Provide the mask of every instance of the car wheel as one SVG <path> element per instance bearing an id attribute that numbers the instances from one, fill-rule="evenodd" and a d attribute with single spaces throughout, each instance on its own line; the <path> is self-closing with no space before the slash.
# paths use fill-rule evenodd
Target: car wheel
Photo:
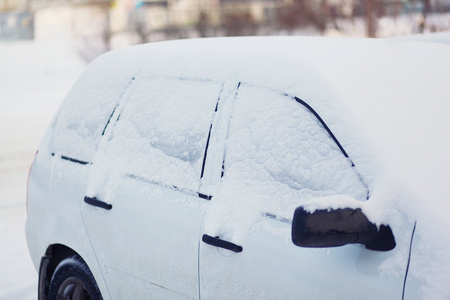
<path id="1" fill-rule="evenodd" d="M 75 255 L 75 256 L 70 257 L 63 260 L 59 263 L 52 277 L 49 288 L 49 295 L 48 299 L 53 300 L 71 299 L 76 300 L 98 300 L 102 299 L 100 292 L 93 276 L 86 264 L 79 256 Z"/>

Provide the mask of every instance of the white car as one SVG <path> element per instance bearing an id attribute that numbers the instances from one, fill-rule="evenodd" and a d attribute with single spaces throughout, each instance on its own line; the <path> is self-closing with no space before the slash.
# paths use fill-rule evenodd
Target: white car
<path id="1" fill-rule="evenodd" d="M 450 173 L 450 114 L 450 52 L 448 46 L 428 43 L 384 40 L 268 37 L 264 38 L 226 38 L 165 42 L 132 47 L 107 53 L 93 62 L 70 91 L 47 131 L 30 170 L 28 188 L 26 233 L 31 256 L 39 275 L 39 299 L 445 299 L 450 297 L 450 246 L 448 212 Z"/>

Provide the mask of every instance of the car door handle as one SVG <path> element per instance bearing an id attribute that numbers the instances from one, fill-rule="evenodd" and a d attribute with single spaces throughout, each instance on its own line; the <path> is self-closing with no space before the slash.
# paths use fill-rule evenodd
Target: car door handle
<path id="1" fill-rule="evenodd" d="M 95 197 L 92 198 L 90 197 L 85 196 L 84 201 L 85 203 L 98 207 L 102 208 L 106 210 L 110 210 L 112 209 L 112 205 L 105 202 L 99 200 Z"/>
<path id="2" fill-rule="evenodd" d="M 239 253 L 243 251 L 243 248 L 240 246 L 227 241 L 225 241 L 217 237 L 213 237 L 206 234 L 205 233 L 202 237 L 202 241 L 207 244 L 218 247 L 226 249 L 234 252 Z"/>

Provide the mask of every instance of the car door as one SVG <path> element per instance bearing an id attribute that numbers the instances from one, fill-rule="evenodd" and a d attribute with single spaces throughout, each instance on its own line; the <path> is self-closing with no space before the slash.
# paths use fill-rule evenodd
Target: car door
<path id="1" fill-rule="evenodd" d="M 206 212 L 203 228 L 203 241 L 200 245 L 200 293 L 202 299 L 401 299 L 407 265 L 412 226 L 406 223 L 397 232 L 395 249 L 387 252 L 371 251 L 359 245 L 348 245 L 336 248 L 299 248 L 291 242 L 291 227 L 292 217 L 296 208 L 311 199 L 341 196 L 366 201 L 370 194 L 368 188 L 357 169 L 335 137 L 313 109 L 300 99 L 279 92 L 241 83 L 237 89 L 227 131 L 220 182 L 215 187 L 211 203 Z"/>
<path id="2" fill-rule="evenodd" d="M 203 206 L 207 201 L 207 195 L 199 194 L 200 180 L 208 137 L 222 85 L 215 82 L 194 79 L 158 78 L 142 75 L 137 78 L 112 116 L 95 156 L 89 178 L 89 184 L 82 210 L 84 222 L 112 299 L 198 299 L 198 248 Z"/>

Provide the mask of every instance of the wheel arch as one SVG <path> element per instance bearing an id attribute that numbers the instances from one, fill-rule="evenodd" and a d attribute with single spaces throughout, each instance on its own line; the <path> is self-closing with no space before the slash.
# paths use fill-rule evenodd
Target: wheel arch
<path id="1" fill-rule="evenodd" d="M 62 244 L 51 244 L 47 249 L 44 256 L 41 259 L 39 270 L 38 296 L 38 299 L 41 300 L 48 299 L 48 295 L 50 283 L 51 280 L 56 268 L 60 262 L 66 258 L 76 255 L 84 261 L 84 259 L 77 252 L 70 248 Z"/>

